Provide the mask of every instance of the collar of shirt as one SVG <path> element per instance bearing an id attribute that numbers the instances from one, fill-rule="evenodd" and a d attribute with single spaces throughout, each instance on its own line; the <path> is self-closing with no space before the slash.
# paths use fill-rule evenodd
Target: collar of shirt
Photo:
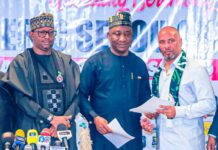
<path id="1" fill-rule="evenodd" d="M 179 60 L 182 55 L 182 53 L 180 53 L 178 57 L 172 62 L 174 63 L 172 63 L 170 68 L 175 68 L 178 64 Z M 163 70 L 165 71 L 165 66 L 164 68 L 166 61 L 163 59 L 161 62 L 159 67 Z"/>

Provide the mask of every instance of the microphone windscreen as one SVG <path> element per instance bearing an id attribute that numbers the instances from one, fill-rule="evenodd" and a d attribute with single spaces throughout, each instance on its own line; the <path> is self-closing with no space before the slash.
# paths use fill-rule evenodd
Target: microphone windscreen
<path id="1" fill-rule="evenodd" d="M 18 149 L 23 149 L 25 145 L 25 134 L 23 130 L 22 129 L 18 129 L 17 131 L 16 129 L 14 142 L 12 146 L 12 147 L 17 150 Z"/>
<path id="2" fill-rule="evenodd" d="M 57 127 L 57 131 L 62 131 L 67 130 L 67 127 L 63 124 L 59 124 Z"/>
<path id="3" fill-rule="evenodd" d="M 15 136 L 19 136 L 24 138 L 25 137 L 25 133 L 24 132 L 22 129 L 18 129 L 17 131 L 16 129 Z"/>
<path id="4" fill-rule="evenodd" d="M 60 140 L 56 140 L 55 142 L 55 146 L 61 146 L 61 142 L 62 143 Z"/>
<path id="5" fill-rule="evenodd" d="M 31 145 L 25 145 L 24 150 L 33 150 Z"/>
<path id="6" fill-rule="evenodd" d="M 11 132 L 6 132 L 2 134 L 2 141 L 3 143 L 10 142 L 8 143 L 13 143 L 14 139 L 14 134 Z"/>
<path id="7" fill-rule="evenodd" d="M 48 128 L 44 128 L 41 132 L 40 135 L 45 136 L 51 136 L 51 133 L 49 129 Z"/>
<path id="8" fill-rule="evenodd" d="M 38 140 L 38 134 L 37 130 L 33 129 L 29 130 L 28 129 L 27 136 L 27 143 L 30 144 L 36 144 Z"/>
<path id="9" fill-rule="evenodd" d="M 71 131 L 67 129 L 67 127 L 63 124 L 59 124 L 57 127 L 57 134 L 60 141 L 62 141 L 64 137 L 65 138 L 69 139 L 73 136 L 72 135 Z"/>

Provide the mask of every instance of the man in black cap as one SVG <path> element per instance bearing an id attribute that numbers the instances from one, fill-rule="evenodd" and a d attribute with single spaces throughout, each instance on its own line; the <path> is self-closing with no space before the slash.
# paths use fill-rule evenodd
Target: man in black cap
<path id="1" fill-rule="evenodd" d="M 81 76 L 80 88 L 81 98 L 81 109 L 87 118 L 94 122 L 90 124 L 91 136 L 93 143 L 93 150 L 113 150 L 117 148 L 102 135 L 113 132 L 108 126 L 109 122 L 116 118 L 126 132 L 135 137 L 135 138 L 121 147 L 120 150 L 142 150 L 142 130 L 140 124 L 140 115 L 129 111 L 129 109 L 140 105 L 146 101 L 150 96 L 150 91 L 147 68 L 145 63 L 141 59 L 131 52 L 129 51 L 132 41 L 133 32 L 132 30 L 131 15 L 127 12 L 118 12 L 116 15 L 109 18 L 109 31 L 107 35 L 110 42 L 110 48 L 107 49 L 96 54 L 88 59 L 85 64 Z"/>
<path id="2" fill-rule="evenodd" d="M 38 16 L 30 19 L 30 37 L 33 43 L 33 47 L 27 49 L 22 53 L 15 57 L 15 58 L 10 65 L 6 74 L 1 80 L 13 88 L 13 93 L 15 98 L 17 109 L 17 113 L 16 120 L 17 118 L 16 129 L 22 129 L 26 132 L 30 129 L 36 129 L 39 133 L 45 128 L 50 128 L 51 135 L 56 138 L 57 125 L 63 124 L 72 131 L 73 136 L 69 142 L 70 150 L 76 150 L 76 136 L 75 134 L 76 130 L 74 119 L 75 116 L 78 111 L 78 91 L 80 71 L 78 66 L 75 62 L 71 60 L 71 57 L 55 50 L 52 47 L 55 37 L 53 14 L 47 13 L 43 13 Z"/>

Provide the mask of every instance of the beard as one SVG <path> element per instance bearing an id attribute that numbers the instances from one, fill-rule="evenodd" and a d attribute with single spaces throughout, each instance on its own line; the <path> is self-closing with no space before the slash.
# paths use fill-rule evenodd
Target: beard
<path id="1" fill-rule="evenodd" d="M 175 53 L 172 52 L 171 54 L 167 54 L 167 51 L 166 53 L 162 53 L 165 61 L 171 61 L 176 59 L 177 57 L 178 56 L 180 55 L 178 54 L 174 52 Z"/>
<path id="2" fill-rule="evenodd" d="M 166 61 L 170 61 L 176 59 L 177 55 L 173 54 L 175 55 L 164 55 L 165 62 Z"/>
<path id="3" fill-rule="evenodd" d="M 51 50 L 53 46 L 53 42 L 47 45 L 46 46 L 42 44 L 40 45 L 39 46 L 42 51 L 47 51 Z"/>

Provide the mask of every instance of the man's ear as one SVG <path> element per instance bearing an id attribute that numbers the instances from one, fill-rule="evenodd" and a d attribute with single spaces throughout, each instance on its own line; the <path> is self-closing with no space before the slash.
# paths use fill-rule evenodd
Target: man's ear
<path id="1" fill-rule="evenodd" d="M 34 32 L 32 31 L 31 32 L 30 30 L 29 35 L 31 42 L 33 37 Z"/>

